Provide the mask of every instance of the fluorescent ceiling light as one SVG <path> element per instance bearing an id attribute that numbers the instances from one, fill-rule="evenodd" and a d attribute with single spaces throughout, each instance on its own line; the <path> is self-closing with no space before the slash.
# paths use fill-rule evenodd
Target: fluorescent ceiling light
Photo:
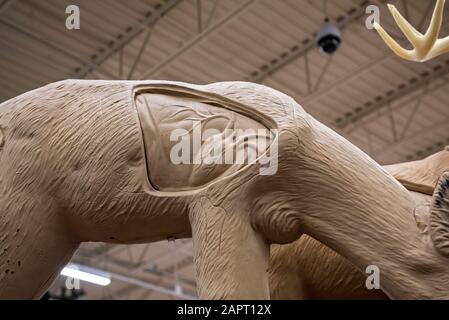
<path id="1" fill-rule="evenodd" d="M 74 265 L 68 265 L 61 271 L 61 275 L 77 279 L 95 284 L 102 286 L 106 286 L 111 283 L 111 279 L 109 274 L 96 269 L 90 268 Z"/>

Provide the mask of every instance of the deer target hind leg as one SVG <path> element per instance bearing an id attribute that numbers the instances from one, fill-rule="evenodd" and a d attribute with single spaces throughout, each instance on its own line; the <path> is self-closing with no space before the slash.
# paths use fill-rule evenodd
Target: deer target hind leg
<path id="1" fill-rule="evenodd" d="M 295 242 L 283 245 L 272 245 L 270 249 L 270 263 L 269 272 L 270 298 L 273 300 L 302 300 L 310 298 L 308 292 L 307 287 L 302 274 L 298 271 L 298 256 L 299 240 Z"/>
<path id="2" fill-rule="evenodd" d="M 269 260 L 269 246 L 261 236 L 253 230 L 249 221 L 249 217 L 238 210 L 233 210 L 220 206 L 215 206 L 207 197 L 202 197 L 193 205 L 190 215 L 194 248 L 198 293 L 201 298 L 210 299 L 269 299 L 269 289 L 267 272 Z"/>
<path id="3" fill-rule="evenodd" d="M 10 190 L 0 195 L 0 206 L 1 210 L 0 221 L 0 299 L 38 299 L 43 295 L 58 273 L 69 260 L 79 244 L 65 226 L 61 212 L 53 202 L 48 199 L 34 195 L 23 190 Z"/>

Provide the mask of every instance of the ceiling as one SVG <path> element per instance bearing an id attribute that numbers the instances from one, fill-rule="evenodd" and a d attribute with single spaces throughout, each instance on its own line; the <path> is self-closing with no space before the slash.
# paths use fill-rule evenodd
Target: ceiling
<path id="1" fill-rule="evenodd" d="M 0 0 L 0 102 L 51 82 L 67 78 L 106 79 L 167 79 L 201 84 L 227 80 L 244 80 L 262 83 L 291 95 L 312 115 L 344 136 L 383 164 L 419 159 L 449 144 L 449 85 L 449 56 L 443 56 L 426 63 L 407 62 L 394 55 L 379 38 L 376 32 L 365 27 L 365 8 L 370 4 L 379 5 L 382 25 L 402 44 L 409 46 L 391 18 L 384 1 L 342 0 L 327 0 L 328 17 L 343 30 L 343 45 L 332 58 L 323 54 L 314 46 L 314 36 L 325 18 L 323 1 L 301 0 L 109 0 L 96 1 L 79 0 L 81 23 L 80 30 L 68 30 L 65 25 L 67 7 L 72 1 L 58 0 L 37 1 L 27 0 Z M 111 272 L 114 280 L 110 286 L 103 288 L 86 285 L 87 298 L 195 298 L 195 283 L 191 240 L 178 240 L 147 245 L 124 246 L 104 244 L 85 244 L 77 252 L 73 261 Z M 414 26 L 423 31 L 427 28 L 434 4 L 431 0 L 391 0 Z M 449 33 L 449 18 L 445 18 L 441 37 Z M 54 285 L 54 291 L 62 284 L 62 277 Z"/>

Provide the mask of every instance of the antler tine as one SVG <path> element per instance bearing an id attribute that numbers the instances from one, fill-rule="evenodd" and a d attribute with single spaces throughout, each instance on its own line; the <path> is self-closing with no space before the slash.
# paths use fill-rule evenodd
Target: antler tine
<path id="1" fill-rule="evenodd" d="M 388 4 L 388 8 L 390 11 L 394 19 L 401 30 L 407 38 L 412 44 L 415 48 L 418 48 L 422 46 L 423 35 L 412 26 L 401 14 L 394 5 L 390 4 Z"/>
<path id="2" fill-rule="evenodd" d="M 391 50 L 403 59 L 413 61 L 414 59 L 414 51 L 412 50 L 407 50 L 402 47 L 386 32 L 382 26 L 381 26 L 376 22 L 375 21 L 374 26 L 374 27 L 377 31 L 386 44 L 390 47 Z"/>
<path id="3" fill-rule="evenodd" d="M 442 19 L 444 10 L 445 0 L 437 0 L 437 1 L 431 21 L 430 25 L 425 35 L 426 42 L 426 46 L 428 49 L 429 52 L 437 40 L 439 35 L 442 23 Z"/>
<path id="4" fill-rule="evenodd" d="M 449 52 L 449 36 L 443 39 L 438 39 L 435 44 L 433 48 L 429 54 L 428 59 L 429 60 L 436 57 Z"/>
<path id="5" fill-rule="evenodd" d="M 413 50 L 407 50 L 401 47 L 379 24 L 375 23 L 374 26 L 377 31 L 386 44 L 390 47 L 392 51 L 402 58 L 407 60 L 424 62 L 445 53 L 449 52 L 449 37 L 442 39 L 437 39 L 441 29 L 444 10 L 445 0 L 437 0 L 429 28 L 424 35 L 415 29 L 400 13 L 395 6 L 389 4 L 388 7 L 394 18 L 394 19 L 408 40 L 413 44 L 414 48 Z"/>

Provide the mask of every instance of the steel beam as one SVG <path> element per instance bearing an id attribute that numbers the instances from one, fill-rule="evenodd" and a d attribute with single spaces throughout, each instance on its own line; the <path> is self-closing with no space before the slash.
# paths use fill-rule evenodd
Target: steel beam
<path id="1" fill-rule="evenodd" d="M 197 29 L 198 33 L 201 33 L 203 29 L 202 9 L 202 0 L 196 0 L 197 14 Z"/>
<path id="2" fill-rule="evenodd" d="M 325 64 L 321 71 L 320 75 L 319 75 L 313 88 L 312 92 L 317 92 L 315 91 L 319 90 L 321 83 L 331 64 L 331 63 L 333 60 L 334 55 L 330 55 L 327 59 Z"/>
<path id="3" fill-rule="evenodd" d="M 119 52 L 118 65 L 118 76 L 120 80 L 123 76 L 123 50 L 122 48 Z"/>
<path id="4" fill-rule="evenodd" d="M 54 51 L 56 51 L 73 60 L 82 63 L 86 63 L 79 56 L 73 53 L 73 52 L 55 44 L 47 40 L 40 35 L 36 33 L 27 30 L 17 24 L 13 22 L 4 20 L 5 19 L 0 19 L 0 23 L 12 29 L 21 33 L 31 39 L 32 39 Z M 105 70 L 100 69 L 98 65 L 93 62 L 88 62 L 90 68 L 98 68 L 98 71 L 109 77 L 114 77 L 111 73 Z"/>
<path id="5" fill-rule="evenodd" d="M 310 95 L 312 92 L 312 86 L 311 75 L 309 65 L 308 53 L 306 51 L 306 55 L 305 53 L 304 57 L 305 71 L 307 87 L 307 95 Z"/>
<path id="6" fill-rule="evenodd" d="M 436 143 L 423 149 L 419 150 L 414 154 L 416 155 L 411 155 L 403 159 L 404 163 L 406 161 L 414 161 L 423 159 L 434 154 L 443 150 L 444 146 L 449 144 L 449 136 L 447 136 L 442 138 Z M 447 120 L 446 118 L 446 122 L 447 124 Z"/>
<path id="7" fill-rule="evenodd" d="M 211 9 L 206 22 L 204 26 L 204 28 L 208 28 L 213 20 L 214 17 L 217 10 L 218 6 L 220 0 L 214 0 L 214 2 Z"/>
<path id="8" fill-rule="evenodd" d="M 127 78 L 128 80 L 131 79 L 137 66 L 140 61 L 142 55 L 150 39 L 152 33 L 152 29 L 149 29 L 147 32 L 136 57 L 128 74 Z"/>
<path id="9" fill-rule="evenodd" d="M 423 98 L 427 93 L 430 84 L 428 83 L 427 83 L 423 91 L 420 95 L 413 108 L 412 111 L 406 121 L 406 123 L 404 127 L 400 136 L 402 138 L 406 136 L 407 132 L 417 113 L 419 109 L 422 104 Z"/>
<path id="10" fill-rule="evenodd" d="M 365 103 L 365 108 L 358 112 L 353 111 L 352 114 L 337 122 L 336 125 L 339 129 L 353 131 L 360 126 L 358 125 L 363 119 L 395 102 L 397 100 L 424 87 L 429 83 L 446 75 L 449 74 L 449 59 L 442 64 L 438 65 L 438 67 L 434 67 L 433 70 L 423 74 L 415 80 L 401 86 L 394 92 L 389 91 L 375 101 Z"/>
<path id="11" fill-rule="evenodd" d="M 111 46 L 102 53 L 98 52 L 95 59 L 91 59 L 85 62 L 85 65 L 81 67 L 79 71 L 76 72 L 70 77 L 75 78 L 83 78 L 90 72 L 96 68 L 131 41 L 141 34 L 145 30 L 145 26 L 149 27 L 156 23 L 159 19 L 165 15 L 178 4 L 183 0 L 168 0 L 163 2 L 163 4 L 149 16 L 145 18 L 143 22 L 138 24 L 130 29 L 131 31 L 119 39 L 116 39 Z"/>
<path id="12" fill-rule="evenodd" d="M 444 87 L 447 86 L 449 79 L 447 76 L 440 78 L 433 81 L 434 82 L 439 80 L 443 80 L 443 81 L 435 85 L 428 88 L 426 94 L 427 95 Z M 346 133 L 349 134 L 353 133 L 353 132 L 362 127 L 363 127 L 372 122 L 373 121 L 369 118 L 355 124 L 349 128 L 348 128 Z M 406 99 L 402 104 L 394 108 L 396 112 L 402 109 L 407 107 L 417 101 L 415 96 L 411 96 L 411 97 Z M 381 110 L 377 112 L 376 117 L 379 118 L 385 116 L 388 112 L 384 110 Z"/>
<path id="13" fill-rule="evenodd" d="M 145 73 L 140 79 L 147 79 L 154 76 L 168 66 L 174 61 L 178 59 L 179 57 L 190 49 L 204 41 L 211 35 L 226 25 L 241 14 L 246 9 L 258 0 L 247 0 L 240 5 L 230 13 L 222 18 L 221 20 L 204 30 L 188 42 L 182 47 L 171 55 L 165 60 L 155 66 Z"/>
<path id="14" fill-rule="evenodd" d="M 404 143 L 410 142 L 414 140 L 416 136 L 414 135 L 412 136 L 405 136 L 401 138 L 397 141 L 395 143 L 391 144 L 373 152 L 373 155 L 376 157 L 382 156 L 389 153 L 389 152 L 393 151 L 399 146 Z M 446 125 L 447 125 L 449 121 L 449 117 L 445 117 L 444 119 L 436 123 L 432 123 L 432 124 L 423 128 L 419 131 L 422 132 L 430 133 L 432 132 L 440 129 L 441 126 Z M 445 138 L 444 136 L 443 139 Z"/>

